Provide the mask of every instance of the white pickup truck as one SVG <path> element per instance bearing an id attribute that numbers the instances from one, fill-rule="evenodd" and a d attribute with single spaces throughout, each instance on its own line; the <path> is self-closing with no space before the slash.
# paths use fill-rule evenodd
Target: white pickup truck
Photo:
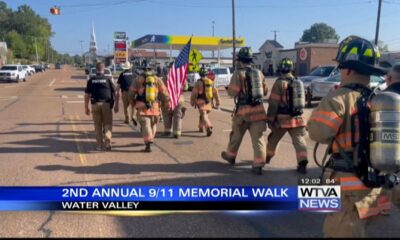
<path id="1" fill-rule="evenodd" d="M 4 81 L 13 82 L 17 83 L 22 80 L 25 82 L 26 80 L 26 72 L 23 68 L 22 65 L 17 64 L 15 65 L 5 65 L 1 67 L 0 72 L 0 81 Z"/>

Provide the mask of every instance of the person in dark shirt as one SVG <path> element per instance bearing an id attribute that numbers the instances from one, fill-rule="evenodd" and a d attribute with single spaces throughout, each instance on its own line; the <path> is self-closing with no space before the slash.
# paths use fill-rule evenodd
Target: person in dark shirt
<path id="1" fill-rule="evenodd" d="M 134 103 L 133 105 L 129 104 L 134 100 L 129 90 L 133 80 L 133 73 L 132 68 L 121 73 L 118 79 L 117 84 L 117 92 L 121 91 L 122 95 L 123 108 L 125 117 L 125 122 L 127 125 L 131 121 L 132 121 L 134 126 L 137 126 L 136 114 L 136 110 L 134 107 Z"/>
<path id="2" fill-rule="evenodd" d="M 96 150 L 111 150 L 112 124 L 113 117 L 112 110 L 114 106 L 114 112 L 117 113 L 119 109 L 119 94 L 116 90 L 116 86 L 109 77 L 104 76 L 104 71 L 105 67 L 103 63 L 98 63 L 96 66 L 96 75 L 88 80 L 86 89 L 85 90 L 85 103 L 84 101 L 85 113 L 90 116 L 89 99 L 91 103 L 91 110 L 94 122 L 96 136 L 97 146 Z"/>

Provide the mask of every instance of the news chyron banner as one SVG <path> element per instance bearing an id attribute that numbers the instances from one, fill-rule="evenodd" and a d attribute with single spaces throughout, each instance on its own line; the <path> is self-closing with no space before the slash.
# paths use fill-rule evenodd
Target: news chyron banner
<path id="1" fill-rule="evenodd" d="M 111 210 L 154 211 L 227 211 L 237 210 L 258 211 L 290 210 L 315 211 L 340 211 L 340 186 L 332 185 L 300 185 L 298 186 L 197 186 L 130 186 L 94 187 L 71 186 L 61 187 L 0 187 L 0 211 L 28 211 L 37 210 L 82 211 Z"/>

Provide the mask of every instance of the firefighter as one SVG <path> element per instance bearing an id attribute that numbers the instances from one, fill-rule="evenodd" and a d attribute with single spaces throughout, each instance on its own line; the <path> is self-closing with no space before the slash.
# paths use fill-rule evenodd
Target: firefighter
<path id="1" fill-rule="evenodd" d="M 96 75 L 88 80 L 86 89 L 85 90 L 85 98 L 84 100 L 85 112 L 89 117 L 90 113 L 89 104 L 89 99 L 91 103 L 91 110 L 94 122 L 95 127 L 96 139 L 97 145 L 96 150 L 100 151 L 106 149 L 104 150 L 111 151 L 112 124 L 113 118 L 112 110 L 114 106 L 115 113 L 117 113 L 119 109 L 119 93 L 116 89 L 116 87 L 110 78 L 104 76 L 104 71 L 105 67 L 104 64 L 99 62 L 96 66 Z"/>
<path id="2" fill-rule="evenodd" d="M 386 213 L 390 208 L 389 193 L 378 183 L 383 179 L 376 174 L 376 170 L 371 167 L 368 155 L 370 144 L 368 138 L 369 125 L 371 120 L 365 115 L 371 91 L 368 87 L 371 75 L 384 75 L 384 70 L 376 66 L 380 55 L 378 49 L 367 40 L 354 36 L 350 36 L 341 42 L 336 59 L 341 76 L 341 83 L 339 88 L 327 95 L 313 112 L 307 125 L 310 138 L 318 143 L 329 144 L 327 150 L 328 160 L 323 162 L 323 183 L 327 180 L 341 182 L 341 212 L 329 213 L 326 218 L 323 229 L 325 237 L 365 237 L 366 227 L 379 216 Z M 382 149 L 382 153 L 389 149 Z M 379 143 L 378 147 L 383 145 Z"/>
<path id="3" fill-rule="evenodd" d="M 172 133 L 174 138 L 178 138 L 181 136 L 182 132 L 182 120 L 184 116 L 186 109 L 184 105 L 185 100 L 183 95 L 183 91 L 188 90 L 184 87 L 188 87 L 185 83 L 182 87 L 182 95 L 180 96 L 178 104 L 175 108 L 176 109 L 171 110 L 169 104 L 163 104 L 162 107 L 162 113 L 164 121 L 163 120 L 164 126 L 164 135 L 167 136 L 171 136 Z M 168 74 L 168 70 L 164 71 L 164 75 L 163 80 L 164 83 L 167 87 Z M 173 63 L 171 63 L 169 67 L 171 67 Z"/>
<path id="4" fill-rule="evenodd" d="M 297 170 L 299 173 L 306 174 L 306 167 L 308 162 L 307 157 L 307 145 L 304 137 L 307 135 L 305 127 L 306 123 L 302 115 L 305 101 L 304 88 L 301 81 L 297 79 L 291 74 L 294 69 L 293 63 L 289 58 L 284 58 L 279 62 L 278 70 L 281 75 L 275 82 L 272 88 L 269 100 L 269 105 L 267 113 L 267 122 L 271 132 L 268 137 L 266 163 L 268 164 L 276 152 L 279 142 L 288 131 L 296 151 L 297 166 Z"/>
<path id="5" fill-rule="evenodd" d="M 199 110 L 200 117 L 199 118 L 199 123 L 198 127 L 200 132 L 204 132 L 204 128 L 205 128 L 207 136 L 211 136 L 213 131 L 213 127 L 208 115 L 211 111 L 213 107 L 214 99 L 216 104 L 214 108 L 219 109 L 220 103 L 220 99 L 218 91 L 213 85 L 213 80 L 207 77 L 207 71 L 204 66 L 200 69 L 199 74 L 201 78 L 196 82 L 193 88 L 191 96 L 191 105 Z"/>
<path id="6" fill-rule="evenodd" d="M 234 73 L 228 86 L 228 94 L 235 98 L 236 105 L 232 120 L 232 132 L 231 130 L 227 151 L 221 152 L 221 157 L 231 164 L 235 164 L 237 154 L 243 137 L 247 130 L 249 131 L 252 142 L 254 154 L 254 161 L 252 167 L 252 172 L 257 175 L 261 175 L 265 164 L 266 152 L 265 140 L 263 135 L 266 130 L 266 121 L 267 117 L 263 103 L 263 97 L 267 95 L 268 89 L 266 85 L 264 75 L 258 70 L 251 66 L 252 60 L 252 52 L 250 47 L 242 47 L 237 56 L 237 68 Z"/>
<path id="7" fill-rule="evenodd" d="M 160 113 L 160 104 L 168 104 L 169 100 L 169 95 L 167 90 L 162 80 L 157 77 L 153 71 L 153 67 L 146 61 L 144 61 L 142 67 L 143 65 L 143 73 L 138 76 L 134 81 L 130 88 L 131 93 L 134 98 L 136 102 L 135 107 L 137 110 L 137 117 L 141 126 L 141 130 L 144 140 L 146 147 L 144 151 L 147 152 L 152 152 L 151 145 L 153 144 L 156 133 L 157 125 L 159 121 Z"/>
<path id="8" fill-rule="evenodd" d="M 133 104 L 129 104 L 132 100 L 131 93 L 130 95 L 129 89 L 132 83 L 133 79 L 133 67 L 132 69 L 126 70 L 122 72 L 119 76 L 117 83 L 117 91 L 121 90 L 122 94 L 122 99 L 124 111 L 125 120 L 124 123 L 129 124 L 130 121 L 132 121 L 134 126 L 137 126 L 136 115 L 136 110 Z"/>

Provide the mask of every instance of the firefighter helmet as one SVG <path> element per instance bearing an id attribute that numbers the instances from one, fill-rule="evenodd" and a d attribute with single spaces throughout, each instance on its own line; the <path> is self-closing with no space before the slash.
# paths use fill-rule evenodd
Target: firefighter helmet
<path id="1" fill-rule="evenodd" d="M 278 67 L 278 71 L 280 71 L 282 73 L 287 73 L 291 72 L 294 68 L 294 65 L 292 60 L 288 58 L 283 58 L 280 62 Z"/>
<path id="2" fill-rule="evenodd" d="M 244 47 L 240 49 L 237 55 L 239 61 L 246 62 L 244 63 L 252 62 L 253 56 L 252 49 L 249 47 Z"/>
<path id="3" fill-rule="evenodd" d="M 339 64 L 339 68 L 347 68 L 352 69 L 363 75 L 383 75 L 387 72 L 385 69 L 378 67 L 378 61 L 380 57 L 380 53 L 377 47 L 373 45 L 370 41 L 356 36 L 351 36 L 342 41 L 340 45 L 336 59 Z"/>

